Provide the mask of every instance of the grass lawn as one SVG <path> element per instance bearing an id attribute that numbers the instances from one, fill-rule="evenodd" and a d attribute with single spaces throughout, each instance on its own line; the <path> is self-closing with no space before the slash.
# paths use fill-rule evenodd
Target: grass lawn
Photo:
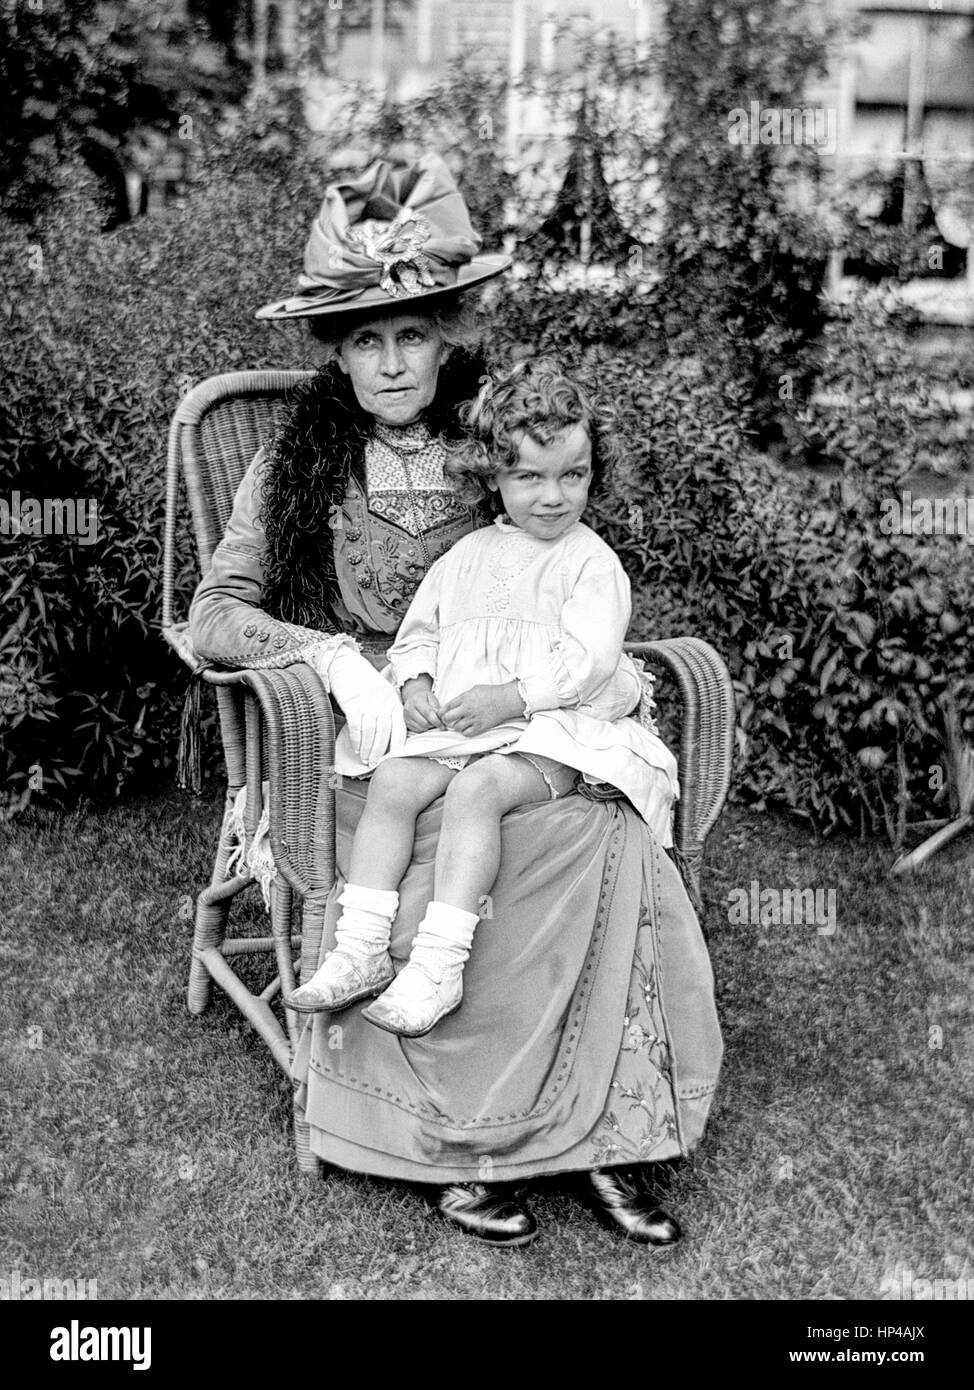
<path id="1" fill-rule="evenodd" d="M 204 880 L 220 809 L 215 793 L 198 802 L 174 792 L 109 808 L 33 817 L 0 830 L 4 915 L 0 947 L 7 984 L 0 1031 L 4 1070 L 0 1276 L 97 1279 L 100 1298 L 495 1298 L 499 1299 L 880 1298 L 885 1280 L 907 1269 L 915 1279 L 974 1275 L 969 1265 L 974 1029 L 971 1007 L 974 852 L 969 838 L 954 845 L 912 884 L 886 880 L 887 851 L 849 841 L 819 843 L 786 818 L 729 811 L 708 847 L 705 915 L 727 1048 L 722 1084 L 704 1146 L 676 1174 L 670 1197 L 688 1232 L 674 1251 L 651 1255 L 603 1230 L 567 1178 L 531 1184 L 543 1237 L 524 1251 L 495 1252 L 438 1221 L 420 1190 L 336 1173 L 318 1182 L 298 1174 L 292 1153 L 289 1084 L 219 991 L 207 1015 L 191 1019 L 183 1004 L 191 928 L 179 909 Z M 835 889 L 836 932 L 826 937 L 811 926 L 739 926 L 728 921 L 727 894 L 755 880 L 762 886 Z"/>

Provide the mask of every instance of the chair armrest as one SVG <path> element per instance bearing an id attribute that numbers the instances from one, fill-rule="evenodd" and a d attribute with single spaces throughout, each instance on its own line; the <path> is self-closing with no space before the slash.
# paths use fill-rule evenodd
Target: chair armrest
<path id="1" fill-rule="evenodd" d="M 723 808 L 729 787 L 734 746 L 735 702 L 730 673 L 718 653 L 706 642 L 690 636 L 656 641 L 626 643 L 626 652 L 674 678 L 682 699 L 683 715 L 678 758 L 681 798 L 676 807 L 674 833 L 677 856 L 685 861 L 686 873 L 698 889 L 703 844 Z"/>
<path id="2" fill-rule="evenodd" d="M 167 624 L 162 626 L 162 636 L 167 643 L 181 660 L 195 673 L 200 669 L 201 660 L 194 650 L 190 639 L 188 621 L 176 624 Z"/>
<path id="3" fill-rule="evenodd" d="M 247 837 L 257 828 L 265 772 L 269 784 L 267 797 L 270 843 L 277 871 L 303 899 L 300 980 L 307 980 L 317 967 L 327 899 L 335 878 L 335 778 L 334 767 L 335 723 L 330 699 L 317 673 L 303 662 L 282 669 L 203 672 L 203 680 L 218 687 L 228 768 L 240 766 L 247 789 Z M 242 721 L 234 694 L 244 693 Z"/>
<path id="4" fill-rule="evenodd" d="M 253 694 L 257 706 L 245 719 L 243 761 L 249 803 L 260 804 L 260 786 L 265 776 L 268 781 L 269 836 L 276 866 L 290 885 L 304 897 L 327 895 L 335 878 L 335 787 L 334 760 L 335 724 L 330 699 L 317 673 L 305 663 L 283 668 L 262 670 L 204 671 L 203 680 L 218 687 L 241 686 Z"/>

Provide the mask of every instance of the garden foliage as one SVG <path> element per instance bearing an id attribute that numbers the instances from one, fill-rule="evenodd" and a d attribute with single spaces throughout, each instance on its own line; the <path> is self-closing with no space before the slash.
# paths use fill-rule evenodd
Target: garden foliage
<path id="1" fill-rule="evenodd" d="M 303 226 L 318 190 L 296 181 L 278 188 L 258 166 L 245 170 L 230 163 L 222 179 L 200 188 L 183 208 L 100 235 L 100 210 L 86 202 L 87 180 L 79 175 L 51 213 L 32 227 L 0 222 L 0 314 L 2 318 L 0 440 L 4 497 L 82 499 L 94 504 L 98 527 L 95 542 L 66 535 L 0 534 L 0 713 L 4 728 L 0 782 L 8 809 L 22 807 L 34 793 L 119 792 L 135 774 L 142 780 L 171 766 L 185 681 L 182 670 L 158 636 L 167 423 L 181 395 L 200 379 L 221 371 L 266 366 L 308 366 L 310 341 L 256 324 L 252 309 L 280 285 L 281 267 L 292 263 L 295 226 Z M 182 594 L 192 593 L 196 566 L 187 535 L 181 551 Z"/>
<path id="2" fill-rule="evenodd" d="M 822 403 L 801 410 L 804 437 L 829 461 L 829 477 L 795 475 L 754 451 L 742 386 L 720 381 L 699 359 L 665 359 L 644 365 L 625 355 L 592 358 L 589 368 L 618 403 L 622 434 L 629 446 L 629 467 L 597 521 L 633 578 L 639 636 L 702 635 L 721 651 L 732 670 L 738 709 L 735 794 L 760 806 L 777 800 L 825 831 L 839 826 L 884 834 L 899 846 L 909 821 L 950 812 L 950 773 L 942 743 L 944 698 L 957 704 L 968 740 L 974 732 L 974 567 L 970 546 L 959 536 L 899 536 L 885 533 L 885 519 L 924 443 L 915 418 L 917 387 L 911 356 L 885 316 L 867 302 L 829 324 L 821 353 L 821 372 L 850 394 L 841 413 Z"/>
<path id="3" fill-rule="evenodd" d="M 695 634 L 711 640 L 730 664 L 740 705 L 735 794 L 760 803 L 779 800 L 820 827 L 883 830 L 900 841 L 906 819 L 947 812 L 939 701 L 950 692 L 969 736 L 973 728 L 971 549 L 957 538 L 896 538 L 880 531 L 880 503 L 897 494 L 902 476 L 925 464 L 938 406 L 915 369 L 909 325 L 886 312 L 879 294 L 828 320 L 790 321 L 781 311 L 798 289 L 813 295 L 828 237 L 822 221 L 785 216 L 780 168 L 739 150 L 727 166 L 723 128 L 700 137 L 712 154 L 680 163 L 624 99 L 626 83 L 646 80 L 646 63 L 605 44 L 592 59 L 591 89 L 621 92 L 614 114 L 595 101 L 574 129 L 584 135 L 589 174 L 597 166 L 628 231 L 593 245 L 602 264 L 584 272 L 567 267 L 584 214 L 560 239 L 544 228 L 543 157 L 518 180 L 501 158 L 503 79 L 461 71 L 430 95 L 397 110 L 348 101 L 329 132 L 327 176 L 319 145 L 296 140 L 297 116 L 285 106 L 238 113 L 233 124 L 197 121 L 199 177 L 183 204 L 105 235 L 77 170 L 33 224 L 0 224 L 0 442 L 4 495 L 89 498 L 97 504 L 98 537 L 90 546 L 68 536 L 0 535 L 0 689 L 4 806 L 13 812 L 37 796 L 112 793 L 171 771 L 186 674 L 158 635 L 165 437 L 173 406 L 192 383 L 221 370 L 310 365 L 310 342 L 300 328 L 255 323 L 252 309 L 287 288 L 326 177 L 387 151 L 444 150 L 492 250 L 519 224 L 521 275 L 488 294 L 488 346 L 498 360 L 533 349 L 558 354 L 615 401 L 628 464 L 592 520 L 618 551 L 634 583 L 636 636 Z M 704 44 L 687 18 L 703 11 L 687 4 L 674 41 L 686 64 L 754 63 L 755 31 Z M 188 532 L 180 548 L 180 592 L 187 601 L 196 578 Z M 668 189 L 664 222 L 636 196 L 661 179 Z M 809 39 L 785 74 L 789 82 L 821 52 Z M 707 77 L 722 93 L 747 92 L 728 70 Z M 688 232 L 689 206 L 696 207 L 697 241 Z M 568 88 L 550 94 L 569 110 Z"/>

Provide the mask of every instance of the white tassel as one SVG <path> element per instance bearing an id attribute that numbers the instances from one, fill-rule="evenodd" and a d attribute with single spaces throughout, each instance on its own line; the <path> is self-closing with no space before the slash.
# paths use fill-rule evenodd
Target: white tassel
<path id="1" fill-rule="evenodd" d="M 269 815 L 266 805 L 266 784 L 264 791 L 265 806 L 246 856 L 247 868 L 255 879 L 259 882 L 266 911 L 271 912 L 271 887 L 278 877 L 271 849 L 269 835 Z"/>
<path id="2" fill-rule="evenodd" d="M 235 872 L 244 873 L 243 856 L 246 836 L 244 812 L 246 801 L 246 786 L 239 789 L 232 806 L 227 811 L 225 820 L 224 833 L 228 839 L 233 841 L 234 847 L 228 857 L 225 876 L 229 879 Z"/>
<path id="3" fill-rule="evenodd" d="M 226 877 L 230 877 L 235 873 L 241 876 L 254 878 L 259 883 L 266 911 L 271 912 L 271 888 L 278 876 L 271 849 L 269 836 L 268 783 L 262 785 L 262 799 L 263 809 L 251 842 L 247 844 L 245 815 L 247 794 L 247 787 L 241 787 L 227 815 L 224 834 L 234 843 L 227 862 Z"/>

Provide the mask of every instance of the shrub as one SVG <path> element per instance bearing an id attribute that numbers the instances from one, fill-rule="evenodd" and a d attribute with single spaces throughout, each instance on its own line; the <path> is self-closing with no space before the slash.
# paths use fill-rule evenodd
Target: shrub
<path id="1" fill-rule="evenodd" d="M 298 167 L 293 181 L 275 183 L 272 198 L 262 170 L 237 168 L 197 189 L 186 206 L 99 236 L 100 214 L 81 175 L 64 191 L 55 214 L 30 230 L 0 222 L 0 307 L 5 329 L 0 355 L 4 404 L 0 422 L 7 497 L 87 499 L 97 514 L 97 538 L 15 534 L 0 536 L 0 690 L 6 727 L 2 755 L 5 804 L 17 810 L 35 793 L 61 794 L 68 789 L 117 793 L 135 770 L 143 780 L 168 768 L 185 680 L 158 635 L 165 448 L 168 420 L 181 394 L 208 374 L 245 367 L 307 365 L 307 335 L 274 330 L 253 321 L 253 308 L 286 286 L 295 253 L 293 227 L 305 225 L 321 187 L 310 171 Z M 195 562 L 187 542 L 179 557 L 183 593 L 191 592 Z"/>
<path id="2" fill-rule="evenodd" d="M 730 361 L 738 380 L 748 382 L 757 425 L 770 439 L 777 435 L 777 377 L 790 371 L 801 395 L 809 383 L 805 349 L 816 340 L 825 320 L 820 297 L 833 232 L 821 194 L 817 150 L 806 146 L 735 144 L 729 138 L 731 113 L 757 102 L 761 108 L 792 108 L 812 77 L 823 72 L 837 25 L 821 9 L 793 0 L 669 0 L 665 8 L 666 38 L 661 57 L 663 87 L 670 97 L 659 157 L 665 213 L 657 252 L 669 315 L 691 343 L 710 341 L 713 371 Z"/>
<path id="3" fill-rule="evenodd" d="M 719 323 L 676 304 L 682 259 L 664 259 L 662 277 L 566 275 L 541 261 L 530 277 L 493 286 L 490 345 L 498 358 L 529 350 L 552 352 L 588 375 L 617 404 L 629 467 L 593 518 L 633 576 L 636 632 L 643 637 L 694 632 L 711 640 L 730 663 L 739 701 L 737 794 L 757 802 L 781 801 L 823 829 L 860 825 L 902 840 L 907 816 L 942 810 L 947 792 L 931 769 L 941 764 L 938 703 L 948 691 L 959 703 L 966 732 L 973 728 L 971 552 L 952 537 L 896 538 L 880 530 L 880 508 L 905 472 L 923 465 L 940 408 L 912 360 L 908 322 L 892 318 L 877 298 L 865 300 L 828 325 L 812 358 L 821 392 L 773 390 L 793 459 L 818 463 L 823 479 L 799 484 L 756 452 L 757 415 L 766 412 L 752 352 L 725 300 Z M 181 392 L 207 375 L 237 368 L 307 366 L 309 340 L 300 327 L 257 324 L 251 310 L 286 286 L 327 175 L 294 134 L 287 107 L 237 113 L 233 127 L 218 129 L 201 114 L 200 177 L 183 205 L 104 237 L 83 176 L 71 176 L 53 213 L 30 228 L 0 224 L 0 312 L 3 318 L 0 436 L 9 489 L 27 497 L 87 498 L 97 507 L 97 538 L 0 534 L 0 703 L 5 806 L 16 811 L 37 794 L 118 793 L 136 772 L 143 783 L 171 767 L 185 674 L 158 635 L 164 452 L 167 423 Z M 418 107 L 472 181 L 470 202 L 497 244 L 507 173 L 471 128 L 482 94 L 473 86 L 452 108 L 448 87 Z M 352 102 L 330 139 L 357 159 L 375 154 L 376 119 L 408 143 L 423 125 Z M 193 553 L 184 535 L 179 578 L 187 599 L 196 575 Z M 694 270 L 697 296 L 720 266 L 709 254 Z M 710 209 L 711 251 L 732 208 Z"/>
<path id="4" fill-rule="evenodd" d="M 626 357 L 590 363 L 594 374 L 619 406 L 621 429 L 631 446 L 630 467 L 620 492 L 599 509 L 598 526 L 622 557 L 636 587 L 640 636 L 666 636 L 688 631 L 711 641 L 728 659 L 737 692 L 739 728 L 735 795 L 760 805 L 777 800 L 827 833 L 841 826 L 884 832 L 895 846 L 902 844 L 908 820 L 945 812 L 949 782 L 941 736 L 943 698 L 957 702 L 966 734 L 974 733 L 974 675 L 969 658 L 974 638 L 974 569 L 969 548 L 959 536 L 891 536 L 883 531 L 883 508 L 923 454 L 923 435 L 917 424 L 917 377 L 907 345 L 869 299 L 829 326 L 822 353 L 823 380 L 851 390 L 839 413 L 823 402 L 796 412 L 796 427 L 834 470 L 830 480 L 785 475 L 751 448 L 752 425 L 742 386 L 729 386 L 694 359 L 667 359 L 648 369 Z"/>

